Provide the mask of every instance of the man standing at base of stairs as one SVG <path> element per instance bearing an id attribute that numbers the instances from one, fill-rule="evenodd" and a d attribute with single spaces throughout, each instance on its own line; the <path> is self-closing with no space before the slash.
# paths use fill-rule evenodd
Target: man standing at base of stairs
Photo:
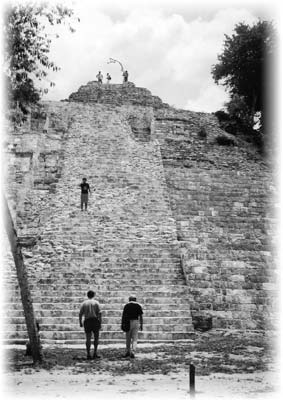
<path id="1" fill-rule="evenodd" d="M 79 319 L 80 327 L 84 326 L 86 337 L 86 341 L 87 359 L 91 359 L 90 350 L 91 346 L 91 342 L 92 332 L 94 333 L 94 351 L 93 358 L 101 358 L 97 354 L 97 350 L 99 339 L 99 331 L 101 327 L 101 314 L 99 302 L 94 299 L 95 294 L 92 290 L 88 290 L 87 295 L 88 299 L 83 302 L 80 309 L 79 315 Z M 82 318 L 84 315 L 84 325 L 82 322 Z"/>
<path id="2" fill-rule="evenodd" d="M 130 296 L 129 301 L 124 307 L 123 311 L 121 324 L 121 328 L 126 334 L 126 354 L 122 357 L 130 357 L 134 359 L 137 346 L 138 332 L 140 326 L 141 332 L 143 329 L 143 311 L 141 305 L 137 301 L 135 296 Z"/>
<path id="3" fill-rule="evenodd" d="M 81 191 L 81 211 L 83 211 L 83 206 L 85 206 L 85 210 L 87 210 L 88 200 L 88 193 L 90 193 L 90 187 L 88 183 L 86 178 L 83 178 L 82 181 L 81 185 L 80 183 Z"/>

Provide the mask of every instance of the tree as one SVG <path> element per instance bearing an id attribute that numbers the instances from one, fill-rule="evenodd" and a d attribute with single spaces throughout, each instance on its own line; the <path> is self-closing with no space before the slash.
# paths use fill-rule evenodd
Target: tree
<path id="1" fill-rule="evenodd" d="M 37 327 L 36 320 L 34 314 L 33 305 L 31 295 L 29 288 L 28 280 L 20 245 L 8 205 L 6 198 L 3 195 L 3 202 L 4 220 L 6 232 L 8 237 L 16 269 L 24 312 L 32 355 L 34 362 L 40 362 L 42 359 L 40 340 Z"/>
<path id="2" fill-rule="evenodd" d="M 58 68 L 48 57 L 51 41 L 51 35 L 46 30 L 46 25 L 54 25 L 63 23 L 66 18 L 73 16 L 73 11 L 66 7 L 59 5 L 52 6 L 46 2 L 41 4 L 9 5 L 5 8 L 4 23 L 4 75 L 8 104 L 8 113 L 11 109 L 18 123 L 24 119 L 23 115 L 28 112 L 29 106 L 38 102 L 41 96 L 47 90 L 41 88 L 40 83 L 47 80 L 47 72 L 50 68 L 57 72 Z M 34 361 L 40 361 L 42 356 L 31 296 L 21 248 L 7 202 L 4 197 L 5 225 L 17 271 L 17 275 L 29 338 Z M 50 86 L 54 86 L 54 82 L 50 82 Z M 70 31 L 75 30 L 69 25 Z"/>
<path id="3" fill-rule="evenodd" d="M 250 123 L 250 119 L 249 112 L 248 108 L 243 97 L 236 94 L 229 100 L 231 101 L 224 103 L 225 109 L 217 111 L 214 113 L 218 120 L 220 127 L 227 132 L 231 134 L 240 136 L 247 141 L 252 141 L 261 147 L 262 146 L 261 139 L 262 141 L 261 133 L 256 131 Z"/>
<path id="4" fill-rule="evenodd" d="M 223 84 L 227 88 L 233 100 L 237 95 L 237 103 L 240 98 L 246 105 L 242 106 L 242 110 L 247 109 L 246 122 L 251 128 L 254 123 L 254 115 L 260 111 L 262 125 L 264 124 L 265 114 L 265 96 L 269 78 L 268 69 L 270 62 L 275 51 L 275 29 L 270 21 L 259 21 L 251 27 L 243 23 L 236 25 L 234 34 L 230 37 L 225 34 L 224 48 L 223 53 L 218 56 L 219 63 L 212 67 L 212 76 L 217 84 Z"/>
<path id="5" fill-rule="evenodd" d="M 5 81 L 8 100 L 8 108 L 16 109 L 20 108 L 23 113 L 27 113 L 27 109 L 30 105 L 38 102 L 42 94 L 49 90 L 41 87 L 42 81 L 46 81 L 49 68 L 56 72 L 59 68 L 53 62 L 49 60 L 50 45 L 52 41 L 51 37 L 51 33 L 47 33 L 47 26 L 52 26 L 58 24 L 65 23 L 66 19 L 72 17 L 73 11 L 65 6 L 59 5 L 51 5 L 47 3 L 35 4 L 31 3 L 27 4 L 8 5 L 5 10 L 4 21 L 4 50 L 5 72 Z M 54 82 L 48 82 L 51 87 L 55 85 Z M 69 25 L 69 29 L 74 32 L 74 29 Z"/>

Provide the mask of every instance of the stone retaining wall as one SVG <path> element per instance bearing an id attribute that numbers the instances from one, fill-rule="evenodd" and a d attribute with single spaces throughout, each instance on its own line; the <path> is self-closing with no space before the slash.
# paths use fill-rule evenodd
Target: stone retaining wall
<path id="1" fill-rule="evenodd" d="M 64 145 L 69 122 L 67 118 L 66 105 L 60 103 L 55 107 L 56 111 L 54 111 L 54 105 L 50 102 L 43 106 L 34 108 L 26 121 L 21 128 L 9 133 L 4 150 L 4 170 L 6 193 L 12 215 L 20 236 L 25 241 L 24 237 L 34 237 L 35 239 L 39 236 L 38 227 L 39 221 L 42 217 L 42 211 L 54 193 L 55 187 L 61 176 L 64 153 Z M 46 119 L 48 115 L 48 129 L 46 129 Z"/>
<path id="2" fill-rule="evenodd" d="M 275 191 L 271 172 L 262 158 L 255 150 L 237 140 L 232 146 L 221 146 L 216 142 L 217 135 L 223 135 L 213 115 L 168 109 L 155 112 L 155 134 L 161 145 L 161 152 L 172 210 L 177 226 L 177 235 L 181 245 L 182 263 L 187 282 L 192 292 L 192 315 L 213 317 L 213 326 L 218 328 L 257 329 L 274 327 L 278 321 L 276 315 L 276 301 L 278 290 L 278 272 L 276 268 L 276 245 L 274 235 L 276 228 L 276 216 L 274 212 Z M 206 135 L 200 134 L 201 128 L 204 128 Z"/>

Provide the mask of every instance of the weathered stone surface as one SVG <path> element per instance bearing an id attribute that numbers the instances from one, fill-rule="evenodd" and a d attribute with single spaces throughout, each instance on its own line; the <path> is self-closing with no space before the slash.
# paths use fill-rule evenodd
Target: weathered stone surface
<path id="1" fill-rule="evenodd" d="M 148 89 L 137 87 L 131 82 L 120 84 L 100 84 L 96 81 L 92 81 L 85 85 L 80 87 L 78 91 L 70 95 L 68 101 L 74 102 L 95 103 L 110 104 L 116 106 L 122 106 L 126 104 L 133 105 L 150 106 L 154 108 L 158 108 L 169 107 L 168 104 L 162 102 L 160 98 L 156 96 L 152 96 L 151 92 Z"/>
<path id="2" fill-rule="evenodd" d="M 276 317 L 278 284 L 274 246 L 276 217 L 273 208 L 273 195 L 275 191 L 271 172 L 261 157 L 238 141 L 235 146 L 224 148 L 218 145 L 216 139 L 222 133 L 213 115 L 173 109 L 153 96 L 146 89 L 136 88 L 131 84 L 98 87 L 93 81 L 70 96 L 69 102 L 45 103 L 20 131 L 11 133 L 6 148 L 6 191 L 10 207 L 21 239 L 26 246 L 24 254 L 31 281 L 36 310 L 41 319 L 42 335 L 46 342 L 74 342 L 83 340 L 83 333 L 77 327 L 77 309 L 89 287 L 94 287 L 104 309 L 105 321 L 103 336 L 105 340 L 116 340 L 122 337 L 119 328 L 121 309 L 129 294 L 135 292 L 145 308 L 145 340 L 171 340 L 188 338 L 193 331 L 192 317 L 211 321 L 213 328 L 254 330 L 273 329 L 277 322 Z M 10 338 L 14 340 L 25 337 L 25 330 L 11 258 L 8 254 L 6 280 L 9 300 L 8 311 L 18 329 L 17 333 L 7 331 Z M 78 186 L 83 176 L 87 177 L 93 190 L 88 213 L 80 211 L 80 195 Z"/>
<path id="3" fill-rule="evenodd" d="M 193 321 L 194 329 L 198 331 L 204 332 L 209 330 L 212 329 L 213 325 L 212 324 L 212 317 L 210 316 L 207 317 L 203 316 L 194 315 L 193 317 Z"/>
<path id="4" fill-rule="evenodd" d="M 36 307 L 41 316 L 42 336 L 44 340 L 80 340 L 83 335 L 79 330 L 76 318 L 68 313 L 64 319 L 49 320 L 45 310 L 71 307 L 77 310 L 89 287 L 94 287 L 105 313 L 115 310 L 115 317 L 110 319 L 105 315 L 104 330 L 106 339 L 123 337 L 120 327 L 120 318 L 123 305 L 133 291 L 145 308 L 145 324 L 144 339 L 159 339 L 188 338 L 192 332 L 188 289 L 185 284 L 178 256 L 178 245 L 176 239 L 176 228 L 166 193 L 166 185 L 158 144 L 151 140 L 144 142 L 134 137 L 125 110 L 110 109 L 104 106 L 58 103 L 58 114 L 73 117 L 66 135 L 62 140 L 64 148 L 64 159 L 56 158 L 52 166 L 61 161 L 61 176 L 55 183 L 55 194 L 51 189 L 52 179 L 45 175 L 44 170 L 31 183 L 33 193 L 38 192 L 34 200 L 30 199 L 30 208 L 17 213 L 17 227 L 22 235 L 35 230 L 40 238 L 32 248 L 24 252 L 25 259 L 33 286 L 33 296 Z M 89 212 L 80 212 L 80 191 L 79 184 L 83 176 L 87 176 L 93 191 L 90 198 Z M 183 324 L 177 324 L 172 318 L 179 309 L 183 310 Z M 42 149 L 38 148 L 38 155 L 42 157 Z M 17 325 L 20 336 L 21 325 Z M 45 169 L 50 167 L 45 161 Z M 169 308 L 172 314 L 166 315 Z M 43 194 L 43 185 L 47 188 Z"/>

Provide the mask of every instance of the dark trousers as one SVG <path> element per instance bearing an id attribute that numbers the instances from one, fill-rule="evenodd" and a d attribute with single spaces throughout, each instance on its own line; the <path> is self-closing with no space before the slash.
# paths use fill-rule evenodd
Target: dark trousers
<path id="1" fill-rule="evenodd" d="M 88 193 L 82 193 L 81 196 L 81 208 L 83 211 L 83 205 L 85 205 L 85 209 L 87 209 L 88 199 Z"/>
<path id="2" fill-rule="evenodd" d="M 86 337 L 86 344 L 87 354 L 90 354 L 91 342 L 92 336 L 92 332 L 94 335 L 94 354 L 96 354 L 99 340 L 99 335 L 100 323 L 98 319 L 96 318 L 91 318 L 84 321 L 84 326 Z"/>

